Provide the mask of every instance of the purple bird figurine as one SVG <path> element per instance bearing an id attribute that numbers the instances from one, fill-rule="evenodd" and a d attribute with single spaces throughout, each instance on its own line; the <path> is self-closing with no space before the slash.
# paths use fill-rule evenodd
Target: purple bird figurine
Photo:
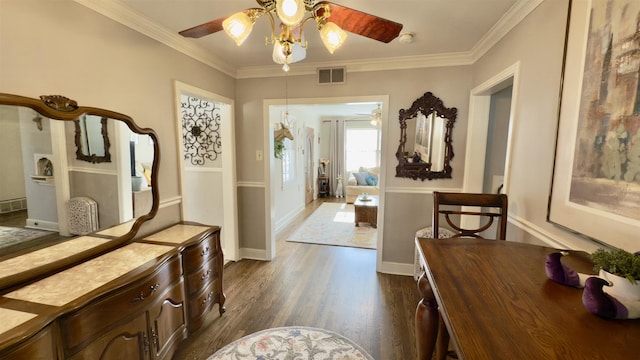
<path id="1" fill-rule="evenodd" d="M 607 319 L 636 319 L 640 318 L 640 300 L 621 297 L 616 297 L 608 293 L 604 287 L 615 286 L 606 280 L 598 277 L 591 277 L 586 280 L 585 288 L 583 292 L 582 301 L 586 309 L 592 313 Z"/>
<path id="2" fill-rule="evenodd" d="M 603 287 L 604 285 L 611 286 L 606 280 L 596 277 L 591 277 L 587 279 L 583 293 L 582 300 L 583 304 L 588 311 L 604 318 L 613 319 L 626 319 L 629 315 L 627 308 L 619 301 L 610 295 L 604 292 Z"/>
<path id="3" fill-rule="evenodd" d="M 591 275 L 582 274 L 575 271 L 567 265 L 562 263 L 561 258 L 566 254 L 563 252 L 555 252 L 547 255 L 545 265 L 545 272 L 550 279 L 561 284 L 578 288 L 584 287 L 586 279 Z"/>

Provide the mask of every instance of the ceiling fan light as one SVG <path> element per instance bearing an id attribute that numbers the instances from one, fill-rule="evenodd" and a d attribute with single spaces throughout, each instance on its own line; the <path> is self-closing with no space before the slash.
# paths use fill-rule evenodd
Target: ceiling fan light
<path id="1" fill-rule="evenodd" d="M 237 13 L 232 15 L 223 21 L 223 28 L 225 31 L 236 43 L 239 46 L 245 41 L 251 32 L 254 23 L 251 19 L 246 13 L 242 12 Z"/>
<path id="2" fill-rule="evenodd" d="M 287 57 L 285 54 L 285 47 L 283 43 L 277 40 L 274 44 L 272 56 L 273 61 L 278 64 L 289 64 L 297 62 L 302 60 L 306 58 L 306 49 L 302 47 L 297 43 L 291 44 L 291 52 Z"/>
<path id="3" fill-rule="evenodd" d="M 345 42 L 347 35 L 339 26 L 332 22 L 326 22 L 320 29 L 320 36 L 325 46 L 332 55 L 336 49 L 337 49 Z"/>
<path id="4" fill-rule="evenodd" d="M 281 22 L 286 25 L 290 26 L 294 26 L 298 24 L 303 20 L 305 13 L 305 6 L 303 0 L 276 0 L 276 13 Z"/>
<path id="5" fill-rule="evenodd" d="M 291 55 L 287 56 L 286 56 L 284 52 L 284 48 L 283 44 L 279 41 L 275 41 L 273 48 L 272 58 L 275 63 L 280 64 L 285 64 L 289 62 L 290 62 Z"/>

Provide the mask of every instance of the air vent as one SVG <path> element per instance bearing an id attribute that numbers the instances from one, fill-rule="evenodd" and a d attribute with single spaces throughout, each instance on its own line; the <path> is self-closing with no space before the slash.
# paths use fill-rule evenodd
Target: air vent
<path id="1" fill-rule="evenodd" d="M 318 84 L 322 85 L 337 84 L 344 84 L 346 81 L 346 69 L 343 67 L 336 68 L 322 68 L 318 69 Z"/>

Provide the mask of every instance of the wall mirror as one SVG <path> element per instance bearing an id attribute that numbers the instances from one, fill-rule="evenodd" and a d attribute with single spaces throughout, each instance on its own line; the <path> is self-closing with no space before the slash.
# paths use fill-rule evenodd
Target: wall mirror
<path id="1" fill-rule="evenodd" d="M 110 143 L 107 122 L 108 124 L 108 118 L 87 114 L 85 114 L 74 120 L 75 128 L 76 159 L 93 163 L 106 162 L 111 162 Z"/>
<path id="2" fill-rule="evenodd" d="M 142 223 L 154 217 L 159 205 L 157 172 L 159 164 L 159 145 L 154 130 L 141 128 L 127 115 L 103 109 L 79 106 L 74 101 L 62 96 L 42 96 L 38 99 L 9 94 L 0 94 L 0 153 L 14 155 L 0 157 L 0 238 L 0 269 L 3 261 L 60 243 L 72 244 L 81 234 L 107 240 L 87 250 L 81 250 L 63 259 L 17 273 L 0 272 L 0 290 L 77 263 L 85 259 L 118 246 L 134 237 Z M 83 120 L 96 121 L 100 136 L 105 142 L 97 146 L 103 150 L 102 157 L 108 155 L 103 151 L 110 149 L 109 162 L 79 160 L 75 155 L 77 150 L 77 127 Z M 92 206 L 77 210 L 74 201 L 80 199 Z M 99 152 L 90 152 L 97 156 Z"/>
<path id="3" fill-rule="evenodd" d="M 396 177 L 427 180 L 442 178 L 451 178 L 452 169 L 449 163 L 454 156 L 452 144 L 452 131 L 457 115 L 457 108 L 446 108 L 441 99 L 428 92 L 414 101 L 410 108 L 399 110 L 400 140 L 396 155 L 398 162 L 396 169 Z"/>

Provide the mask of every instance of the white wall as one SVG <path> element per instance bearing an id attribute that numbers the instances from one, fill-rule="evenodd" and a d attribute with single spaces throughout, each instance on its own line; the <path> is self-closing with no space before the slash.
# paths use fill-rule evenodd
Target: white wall
<path id="1" fill-rule="evenodd" d="M 300 106 L 290 108 L 276 105 L 270 107 L 270 121 L 272 130 L 282 119 L 282 115 L 288 108 L 289 119 L 292 123 L 290 130 L 294 138 L 291 145 L 294 147 L 294 156 L 295 170 L 294 179 L 290 182 L 284 183 L 282 175 L 282 160 L 275 159 L 275 166 L 271 175 L 272 187 L 272 194 L 275 198 L 275 215 L 276 231 L 286 225 L 291 218 L 299 213 L 305 207 L 305 178 L 304 169 L 306 156 L 303 152 L 305 143 L 305 138 L 304 128 L 308 127 L 316 129 L 314 133 L 317 139 L 319 128 L 319 123 L 318 116 L 315 112 Z M 314 144 L 318 143 L 314 139 Z M 315 150 L 317 152 L 317 146 Z"/>
<path id="2" fill-rule="evenodd" d="M 20 133 L 20 124 L 18 121 L 18 107 L 0 106 L 0 154 L 14 154 L 11 156 L 3 156 L 0 160 L 1 163 L 0 168 L 0 200 L 7 200 L 23 198 L 26 196 L 25 187 L 25 182 L 23 172 L 23 164 L 22 147 Z"/>

